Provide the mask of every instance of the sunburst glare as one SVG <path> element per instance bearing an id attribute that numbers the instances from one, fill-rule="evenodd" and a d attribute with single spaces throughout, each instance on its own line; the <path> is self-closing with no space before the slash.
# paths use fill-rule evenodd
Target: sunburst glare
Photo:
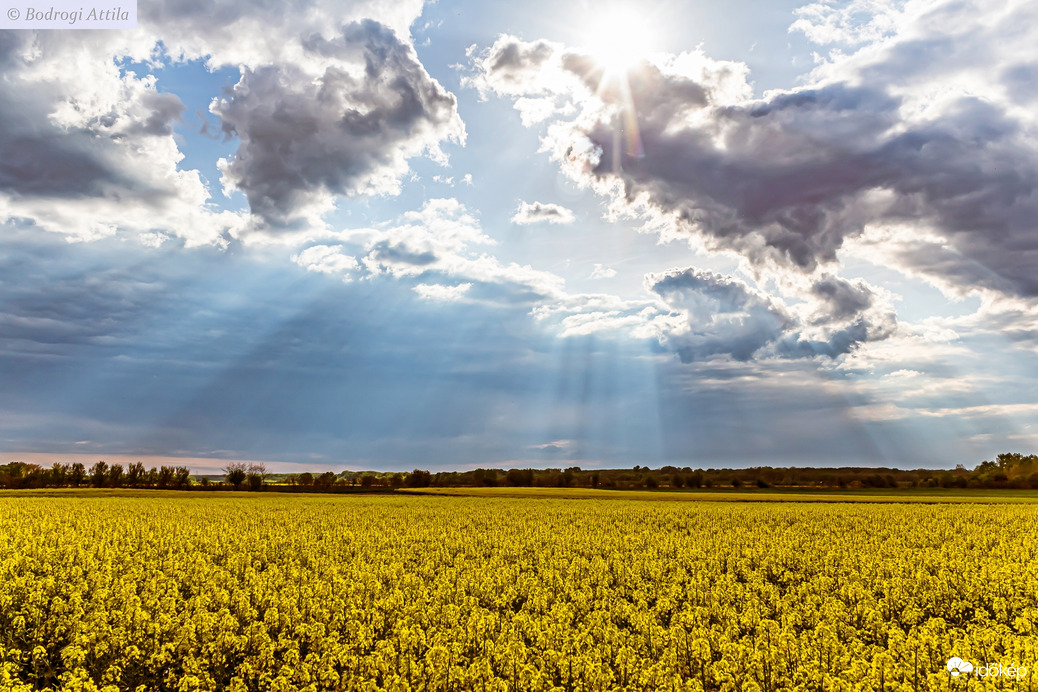
<path id="1" fill-rule="evenodd" d="M 651 33 L 648 29 L 645 17 L 632 7 L 615 7 L 606 10 L 595 19 L 590 26 L 587 38 L 588 48 L 594 58 L 608 73 L 623 74 L 645 59 L 652 49 Z"/>
<path id="2" fill-rule="evenodd" d="M 618 109 L 615 127 L 612 166 L 614 173 L 618 173 L 622 167 L 622 154 L 632 157 L 644 156 L 638 125 L 635 104 L 631 94 L 630 75 L 634 68 L 647 59 L 652 48 L 651 35 L 644 15 L 637 12 L 631 7 L 614 7 L 604 11 L 592 25 L 588 34 L 587 45 L 592 57 L 602 68 L 602 74 L 598 89 L 599 96 L 608 102 L 614 100 Z"/>

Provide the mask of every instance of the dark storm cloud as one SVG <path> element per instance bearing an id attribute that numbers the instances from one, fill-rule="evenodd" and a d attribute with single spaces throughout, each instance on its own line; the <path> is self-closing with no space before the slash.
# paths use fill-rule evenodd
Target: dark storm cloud
<path id="1" fill-rule="evenodd" d="M 407 170 L 406 159 L 449 137 L 459 138 L 463 131 L 457 115 L 455 98 L 428 75 L 410 46 L 378 22 L 367 20 L 347 25 L 340 36 L 330 41 L 315 35 L 302 42 L 307 55 L 332 63 L 316 80 L 292 66 L 267 66 L 244 71 L 241 81 L 211 109 L 221 118 L 224 131 L 241 139 L 241 146 L 223 169 L 230 182 L 247 195 L 252 212 L 273 226 L 290 225 L 305 209 L 323 195 L 393 191 L 398 184 L 398 177 Z M 333 62 L 361 61 L 364 67 L 359 74 Z"/>

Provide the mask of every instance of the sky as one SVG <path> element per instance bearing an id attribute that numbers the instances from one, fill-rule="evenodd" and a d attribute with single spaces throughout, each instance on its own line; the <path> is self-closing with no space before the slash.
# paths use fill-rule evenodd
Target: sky
<path id="1" fill-rule="evenodd" d="M 212 473 L 233 460 L 263 461 L 271 471 L 596 467 L 876 466 L 946 468 L 1038 448 L 1038 59 L 1033 48 L 1038 6 L 1022 1 L 677 2 L 301 0 L 261 4 L 229 0 L 139 0 L 136 30 L 0 31 L 0 460 L 175 463 Z"/>

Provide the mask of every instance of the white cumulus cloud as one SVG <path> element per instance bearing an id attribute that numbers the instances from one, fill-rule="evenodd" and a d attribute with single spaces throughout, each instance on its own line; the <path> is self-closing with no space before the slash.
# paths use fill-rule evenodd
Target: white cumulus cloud
<path id="1" fill-rule="evenodd" d="M 565 224 L 572 223 L 576 218 L 571 210 L 560 205 L 551 203 L 534 202 L 530 203 L 524 201 L 520 203 L 519 207 L 511 219 L 512 222 L 521 225 L 527 225 L 537 223 Z"/>

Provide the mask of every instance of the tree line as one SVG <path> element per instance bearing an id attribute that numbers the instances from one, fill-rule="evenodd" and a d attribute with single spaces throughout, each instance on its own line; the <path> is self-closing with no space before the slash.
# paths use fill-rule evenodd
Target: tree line
<path id="1" fill-rule="evenodd" d="M 13 462 L 0 466 L 0 487 L 7 488 L 72 487 L 123 488 L 159 488 L 186 489 L 192 485 L 190 468 L 181 466 L 161 466 L 147 469 L 139 461 L 126 466 L 99 461 L 89 467 L 81 463 L 55 463 L 49 468 L 23 462 Z"/>
<path id="2" fill-rule="evenodd" d="M 1002 453 L 970 470 L 959 464 L 955 469 L 905 469 L 854 467 L 777 467 L 763 466 L 740 469 L 699 469 L 669 466 L 654 469 L 635 465 L 632 469 L 530 468 L 480 468 L 464 471 L 359 472 L 353 471 L 287 474 L 269 474 L 265 464 L 234 462 L 224 467 L 222 476 L 192 476 L 189 467 L 163 466 L 146 469 L 140 461 L 124 466 L 100 461 L 89 467 L 81 463 L 55 463 L 49 468 L 21 461 L 0 466 L 0 488 L 83 487 L 110 488 L 142 488 L 318 492 L 389 491 L 405 488 L 446 487 L 576 487 L 610 489 L 667 489 L 807 487 L 830 488 L 951 488 L 1038 489 L 1038 454 Z"/>
<path id="3" fill-rule="evenodd" d="M 574 487 L 612 489 L 673 489 L 808 487 L 841 489 L 898 488 L 949 488 L 1038 489 L 1038 456 L 1005 452 L 991 461 L 984 461 L 971 470 L 960 465 L 953 469 L 905 469 L 862 467 L 778 467 L 762 466 L 739 469 L 723 468 L 700 468 L 665 466 L 658 468 L 635 466 L 631 469 L 531 468 L 494 469 L 480 468 L 468 471 L 429 472 L 417 469 L 409 473 L 373 472 L 344 472 L 328 483 L 333 486 L 359 486 L 364 488 L 481 487 Z M 310 484 L 310 474 L 285 477 L 284 482 Z"/>

